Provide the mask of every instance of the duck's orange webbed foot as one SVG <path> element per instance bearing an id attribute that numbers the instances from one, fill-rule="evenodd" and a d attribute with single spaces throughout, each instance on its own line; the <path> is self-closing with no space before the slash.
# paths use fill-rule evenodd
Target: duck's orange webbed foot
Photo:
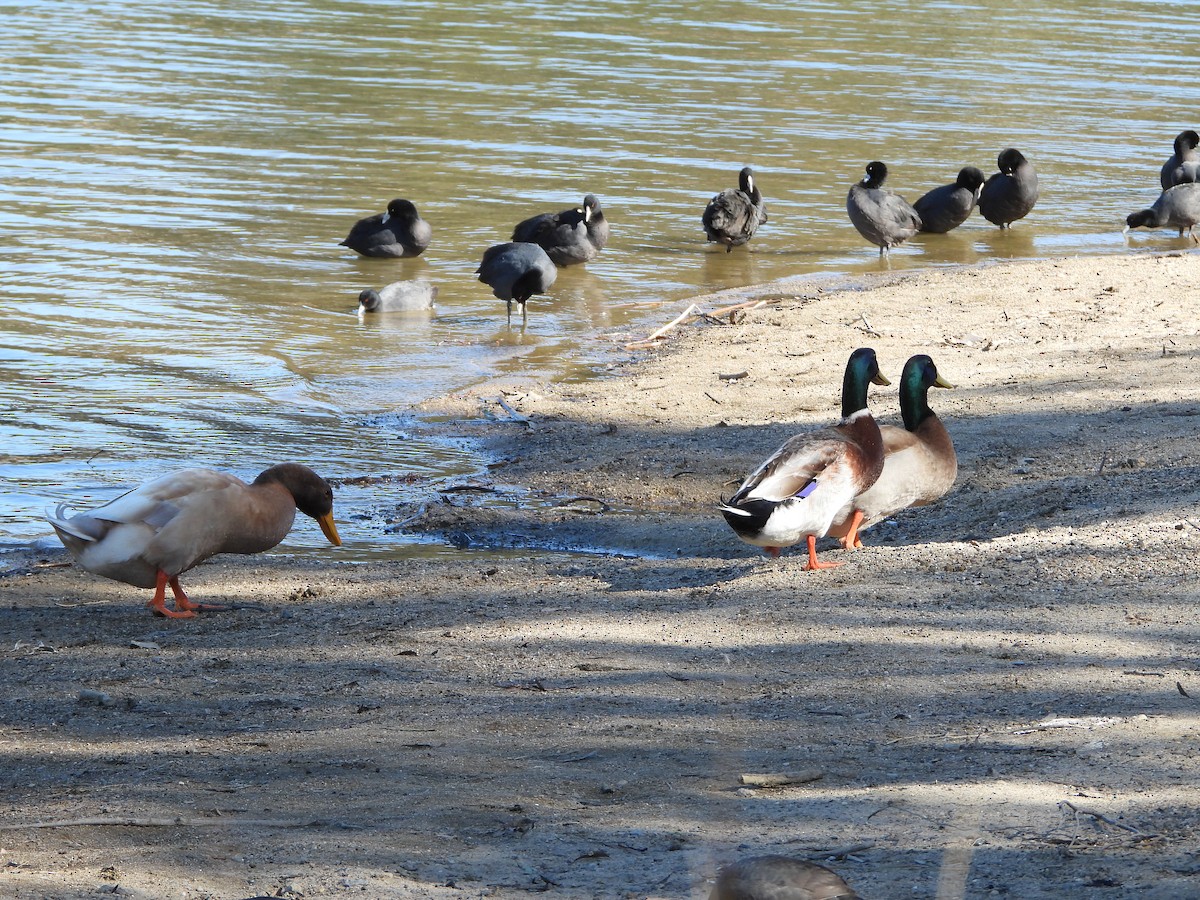
<path id="1" fill-rule="evenodd" d="M 157 575 L 155 593 L 147 605 L 153 614 L 169 618 L 195 618 L 195 612 L 183 606 L 182 611 L 170 610 L 165 607 L 165 591 L 168 581 L 172 582 L 173 592 L 177 586 L 177 581 L 173 578 L 169 579 L 165 572 L 159 571 Z M 180 609 L 178 602 L 179 595 L 183 592 L 180 590 L 175 594 L 177 609 Z"/>
<path id="2" fill-rule="evenodd" d="M 180 585 L 177 576 L 167 576 L 165 572 L 159 571 L 157 575 L 155 593 L 147 605 L 153 614 L 169 618 L 195 618 L 197 611 L 227 611 L 229 607 L 221 605 L 192 603 Z M 175 602 L 175 609 L 168 609 L 165 605 L 165 590 L 168 585 L 171 587 Z"/>
<path id="3" fill-rule="evenodd" d="M 179 583 L 177 575 L 166 580 L 172 590 L 175 600 L 175 608 L 188 616 L 194 616 L 196 611 L 230 611 L 228 606 L 216 604 L 201 604 L 191 602 Z"/>
<path id="4" fill-rule="evenodd" d="M 847 531 L 844 537 L 840 539 L 844 549 L 849 551 L 852 550 L 861 549 L 863 545 L 859 537 L 858 532 L 864 517 L 860 510 L 855 510 L 852 515 Z"/>
<path id="5" fill-rule="evenodd" d="M 807 539 L 808 553 L 808 560 L 804 568 L 805 571 L 833 568 L 843 565 L 841 562 L 823 562 L 818 560 L 816 550 L 816 537 L 810 534 Z"/>

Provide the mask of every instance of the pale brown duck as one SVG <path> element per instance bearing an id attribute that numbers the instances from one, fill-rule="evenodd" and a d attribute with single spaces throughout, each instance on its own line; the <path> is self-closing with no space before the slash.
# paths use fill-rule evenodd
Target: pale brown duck
<path id="1" fill-rule="evenodd" d="M 148 605 L 154 613 L 173 618 L 191 618 L 197 610 L 224 608 L 192 603 L 179 584 L 178 575 L 219 553 L 255 554 L 277 546 L 291 529 L 297 509 L 316 520 L 327 539 L 336 546 L 341 543 L 332 514 L 332 488 L 309 467 L 294 462 L 268 467 L 250 485 L 229 474 L 196 467 L 162 476 L 100 507 L 66 517 L 67 504 L 60 504 L 48 520 L 79 566 L 94 574 L 156 591 Z M 175 610 L 164 608 L 165 588 L 170 585 L 175 599 Z"/>

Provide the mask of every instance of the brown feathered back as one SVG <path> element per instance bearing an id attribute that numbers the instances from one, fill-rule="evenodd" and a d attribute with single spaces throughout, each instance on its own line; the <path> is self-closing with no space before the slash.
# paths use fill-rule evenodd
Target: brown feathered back
<path id="1" fill-rule="evenodd" d="M 723 869 L 708 900 L 861 900 L 858 895 L 843 879 L 830 869 L 815 863 L 774 855 L 743 859 Z"/>

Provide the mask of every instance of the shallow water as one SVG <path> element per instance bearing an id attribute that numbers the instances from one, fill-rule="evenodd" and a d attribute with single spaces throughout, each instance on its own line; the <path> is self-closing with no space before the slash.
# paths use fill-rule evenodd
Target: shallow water
<path id="1" fill-rule="evenodd" d="M 1152 201 L 1175 133 L 1200 124 L 1189 61 L 1199 40 L 1194 4 L 808 3 L 515 2 L 486 7 L 462 2 L 91 3 L 65 14 L 55 0 L 0 2 L 0 367 L 0 547 L 46 537 L 42 509 L 58 501 L 97 502 L 165 470 L 198 463 L 250 475 L 280 459 L 301 459 L 331 478 L 409 472 L 416 482 L 339 491 L 338 516 L 352 555 L 406 543 L 385 531 L 377 511 L 479 468 L 471 449 L 410 434 L 403 412 L 412 402 L 497 375 L 577 376 L 603 364 L 622 337 L 664 322 L 692 294 L 808 273 L 866 274 L 885 266 L 847 222 L 844 192 L 874 157 L 889 163 L 889 186 L 913 199 L 971 163 L 990 173 L 1002 146 L 1020 146 L 1040 172 L 1043 197 L 1030 217 L 1005 234 L 975 217 L 954 234 L 919 239 L 892 254 L 891 269 L 1184 246 L 1165 231 L 1120 238 L 1123 215 Z M 575 205 L 586 191 L 599 195 L 613 228 L 610 246 L 588 267 L 563 271 L 550 299 L 534 299 L 526 328 L 506 326 L 503 308 L 472 275 L 481 253 L 528 214 Z M 357 217 L 379 211 L 392 196 L 409 196 L 434 226 L 434 245 L 416 261 L 361 260 L 337 244 Z M 745 163 L 754 166 L 771 218 L 750 246 L 726 255 L 704 244 L 699 212 Z M 359 319 L 353 311 L 359 289 L 419 275 L 440 285 L 436 316 Z M 289 547 L 320 547 L 316 526 L 297 528 Z"/>

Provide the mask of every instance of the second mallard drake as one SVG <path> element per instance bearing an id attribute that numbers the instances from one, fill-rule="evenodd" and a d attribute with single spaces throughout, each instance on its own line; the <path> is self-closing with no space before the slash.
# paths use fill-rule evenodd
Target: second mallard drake
<path id="1" fill-rule="evenodd" d="M 874 350 L 862 347 L 852 353 L 845 370 L 842 394 L 842 418 L 838 425 L 791 438 L 746 479 L 729 501 L 722 501 L 719 507 L 727 522 L 743 541 L 763 548 L 768 555 L 778 556 L 780 549 L 806 539 L 808 550 L 807 570 L 832 567 L 840 563 L 820 562 L 816 556 L 815 539 L 825 535 L 838 514 L 875 482 L 883 468 L 883 443 L 879 428 L 866 405 L 869 384 L 886 385 L 890 383 L 880 372 Z"/>
<path id="2" fill-rule="evenodd" d="M 912 506 L 928 505 L 948 492 L 957 477 L 957 460 L 953 443 L 944 425 L 928 404 L 928 392 L 931 387 L 952 388 L 952 384 L 942 378 L 929 355 L 915 355 L 906 362 L 900 380 L 899 393 L 903 427 L 886 425 L 881 428 L 885 453 L 883 471 L 873 485 L 855 499 L 852 506 L 843 511 L 829 530 L 829 535 L 841 539 L 846 550 L 862 547 L 858 533 L 897 512 Z"/>

